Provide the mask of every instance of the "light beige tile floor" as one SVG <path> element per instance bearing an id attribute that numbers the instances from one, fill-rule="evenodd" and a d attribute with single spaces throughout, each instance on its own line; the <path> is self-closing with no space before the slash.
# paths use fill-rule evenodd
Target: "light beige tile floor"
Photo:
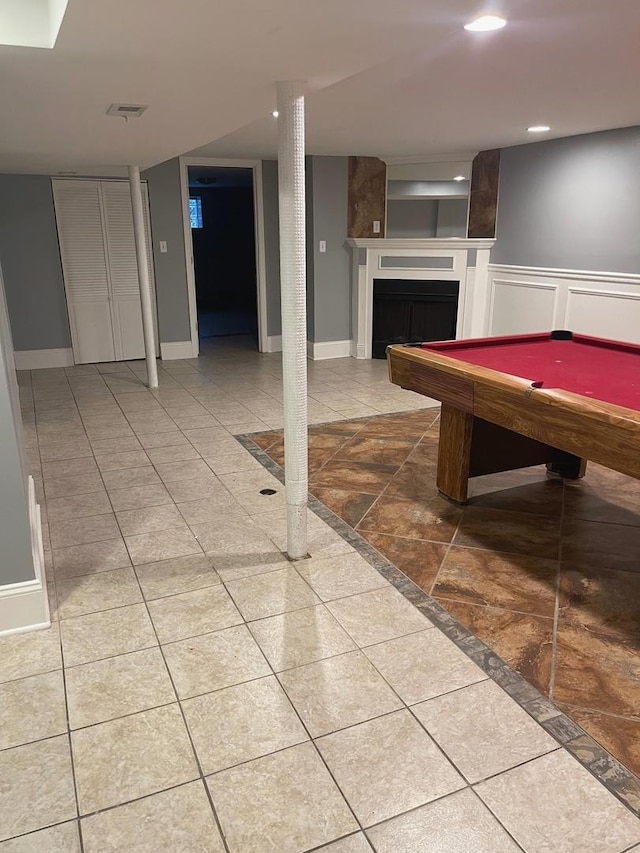
<path id="1" fill-rule="evenodd" d="M 281 427 L 281 359 L 226 342 L 189 362 L 161 363 L 160 389 L 152 394 L 142 385 L 143 364 L 88 365 L 20 374 L 28 458 L 52 542 L 46 558 L 52 598 L 60 618 L 46 631 L 0 639 L 0 853 L 159 853 L 301 853 L 312 850 L 330 853 L 622 853 L 640 844 L 640 822 L 359 555 L 350 544 L 314 516 L 309 521 L 310 560 L 296 567 L 283 558 L 286 532 L 282 486 L 234 440 L 232 433 Z M 426 400 L 388 385 L 385 363 L 342 360 L 309 364 L 310 418 L 320 422 L 424 407 Z"/>
<path id="2" fill-rule="evenodd" d="M 483 671 L 439 631 L 427 630 L 372 645 L 363 651 L 408 706 L 435 696 L 443 695 L 483 680 L 487 677 Z M 426 659 L 430 662 L 428 668 L 422 664 Z"/>

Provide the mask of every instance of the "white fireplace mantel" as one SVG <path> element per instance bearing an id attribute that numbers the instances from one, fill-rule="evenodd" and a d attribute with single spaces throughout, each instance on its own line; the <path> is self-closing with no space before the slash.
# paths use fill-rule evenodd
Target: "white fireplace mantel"
<path id="1" fill-rule="evenodd" d="M 365 238 L 357 239 L 352 238 L 347 241 L 352 250 L 353 259 L 352 272 L 352 355 L 361 359 L 370 359 L 372 355 L 374 279 L 435 280 L 459 281 L 458 317 L 456 334 L 458 338 L 484 335 L 488 287 L 488 270 L 490 251 L 495 241 L 491 239 L 435 238 L 411 239 L 402 238 L 388 239 Z"/>

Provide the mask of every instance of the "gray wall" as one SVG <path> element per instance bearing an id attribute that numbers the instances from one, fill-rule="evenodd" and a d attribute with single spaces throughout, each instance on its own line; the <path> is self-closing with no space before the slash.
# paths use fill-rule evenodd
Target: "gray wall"
<path id="1" fill-rule="evenodd" d="M 317 342 L 347 340 L 351 338 L 351 261 L 350 250 L 346 243 L 347 231 L 348 187 L 348 157 L 313 156 L 306 168 L 312 168 L 313 204 L 313 243 L 307 249 L 313 251 L 313 340 Z M 318 248 L 320 239 L 326 241 L 327 251 L 321 254 Z"/>
<path id="2" fill-rule="evenodd" d="M 31 546 L 29 517 L 25 476 L 22 457 L 22 431 L 20 417 L 20 410 L 13 358 L 13 346 L 0 269 L 0 445 L 2 449 L 0 456 L 0 541 L 1 545 L 0 564 L 0 586 L 33 579 L 35 575 Z"/>
<path id="3" fill-rule="evenodd" d="M 269 336 L 277 336 L 281 334 L 280 296 L 279 222 L 278 203 L 278 170 L 276 160 L 262 161 L 265 244 L 267 305 L 267 332 Z"/>
<path id="4" fill-rule="evenodd" d="M 420 238 L 435 237 L 438 219 L 438 200 L 430 199 L 400 200 L 389 199 L 387 203 L 387 224 L 386 237 L 391 238 Z"/>
<path id="5" fill-rule="evenodd" d="M 308 258 L 307 271 L 309 339 L 317 341 L 345 340 L 351 338 L 350 254 L 345 244 L 347 225 L 348 157 L 309 157 L 307 161 L 307 224 Z M 146 171 L 143 176 L 149 183 L 160 332 L 162 342 L 190 339 L 186 274 L 186 262 L 183 246 L 178 160 L 172 160 Z M 262 162 L 267 301 L 267 332 L 269 336 L 281 335 L 278 193 L 277 161 L 267 160 Z M 158 242 L 167 239 L 170 252 L 159 254 Z M 320 254 L 317 247 L 320 239 L 327 240 L 327 252 Z"/>
<path id="6" fill-rule="evenodd" d="M 3 265 L 7 302 L 15 350 L 71 348 L 71 342 L 50 177 L 38 175 L 0 175 L 0 258 Z M 160 339 L 164 342 L 190 340 L 190 332 L 179 169 L 179 161 L 174 159 L 147 171 L 144 176 L 148 181 L 150 197 Z M 159 253 L 158 240 L 167 240 L 169 251 L 165 254 Z"/>
<path id="7" fill-rule="evenodd" d="M 497 234 L 497 242 L 490 256 L 493 263 L 632 273 L 640 273 L 640 127 L 634 127 L 502 149 L 501 155 Z"/>
<path id="8" fill-rule="evenodd" d="M 307 229 L 308 251 L 307 275 L 309 340 L 318 341 L 345 340 L 351 337 L 350 253 L 345 244 L 347 225 L 348 157 L 309 157 L 307 161 Z M 189 340 L 186 264 L 183 247 L 178 160 L 170 160 L 143 173 L 149 185 L 161 341 Z M 277 161 L 267 160 L 262 162 L 267 301 L 267 332 L 269 336 L 281 335 L 278 193 Z M 161 255 L 158 249 L 159 240 L 168 240 L 169 252 Z M 320 254 L 317 247 L 320 239 L 327 240 L 327 252 Z M 172 252 L 172 245 L 178 248 Z"/>
<path id="9" fill-rule="evenodd" d="M 29 350 L 67 348 L 71 347 L 71 341 L 54 212 L 51 179 L 46 176 L 1 174 L 0 179 L 0 259 L 3 266 L 6 295 L 15 350 Z"/>
<path id="10" fill-rule="evenodd" d="M 314 192 L 313 169 L 313 158 L 309 155 L 305 160 L 305 220 L 306 254 L 307 330 L 307 341 L 315 341 L 315 254 L 313 249 L 315 240 L 314 227 Z"/>
<path id="11" fill-rule="evenodd" d="M 182 209 L 179 160 L 175 158 L 143 172 L 142 177 L 148 181 L 151 215 L 151 219 L 160 340 L 165 343 L 191 340 Z M 168 252 L 160 253 L 158 243 L 163 240 L 167 242 Z"/>
<path id="12" fill-rule="evenodd" d="M 466 236 L 468 199 L 441 199 L 417 198 L 408 200 L 389 199 L 387 205 L 387 237 L 392 238 L 445 238 Z"/>
<path id="13" fill-rule="evenodd" d="M 441 199 L 438 203 L 438 211 L 436 235 L 439 238 L 466 237 L 467 231 L 468 199 Z"/>

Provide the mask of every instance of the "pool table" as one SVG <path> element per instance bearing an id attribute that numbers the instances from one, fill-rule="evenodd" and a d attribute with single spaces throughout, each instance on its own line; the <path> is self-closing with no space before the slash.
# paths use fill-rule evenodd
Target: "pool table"
<path id="1" fill-rule="evenodd" d="M 587 459 L 640 479 L 640 345 L 596 338 L 567 331 L 394 346 L 387 349 L 390 380 L 397 385 L 442 401 L 437 483 L 439 491 L 454 502 L 465 503 L 468 499 L 468 482 L 471 477 L 545 463 L 550 471 L 572 479 L 584 474 Z"/>

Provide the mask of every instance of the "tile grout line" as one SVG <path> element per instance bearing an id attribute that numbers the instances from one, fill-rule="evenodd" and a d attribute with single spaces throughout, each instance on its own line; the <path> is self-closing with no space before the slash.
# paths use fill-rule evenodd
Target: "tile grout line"
<path id="1" fill-rule="evenodd" d="M 463 507 L 457 524 L 450 541 L 447 544 L 445 552 L 440 562 L 432 582 L 429 588 L 428 594 L 432 596 L 437 585 L 440 574 L 444 565 L 448 558 L 451 551 L 454 546 L 454 542 L 457 535 L 463 522 L 465 509 Z"/>
<path id="2" fill-rule="evenodd" d="M 342 791 L 331 771 L 319 750 L 316 744 L 314 739 L 311 735 L 295 707 L 291 702 L 288 696 L 286 689 L 281 683 L 277 673 L 273 669 L 268 661 L 267 662 L 272 674 L 276 679 L 281 688 L 287 696 L 288 701 L 291 707 L 292 707 L 304 729 L 307 733 L 314 748 L 316 753 L 320 758 L 324 766 L 326 767 L 327 771 L 330 775 L 337 787 L 341 792 L 343 797 L 353 815 L 353 811 L 346 797 Z M 194 753 L 198 762 L 198 767 L 199 765 L 202 775 L 202 770 L 195 746 L 191 738 L 190 731 L 189 733 L 190 738 L 192 745 L 193 750 L 194 748 Z M 384 680 L 395 695 L 397 695 L 393 689 L 388 683 L 382 674 L 378 673 L 379 676 Z M 399 696 L 398 699 L 401 703 L 404 709 L 408 711 L 408 708 L 401 698 Z M 296 570 L 296 573 L 305 585 L 307 585 L 305 580 Z M 375 668 L 377 673 L 378 672 L 373 663 L 364 655 L 365 658 L 369 661 L 369 665 L 373 666 L 374 670 Z M 363 655 L 362 648 L 358 646 L 357 651 Z M 189 731 L 186 721 L 186 718 L 184 718 L 184 712 L 183 717 L 187 731 Z M 360 823 L 357 819 L 354 813 L 354 817 L 358 825 L 362 828 Z M 178 702 L 180 705 L 182 712 L 182 707 L 181 702 L 183 701 L 178 698 Z M 433 741 L 430 735 L 427 734 L 433 743 L 435 743 L 438 748 L 437 742 Z M 244 623 L 248 628 L 250 623 L 245 620 Z M 226 590 L 226 585 L 223 579 L 222 583 Z M 160 643 L 160 649 L 162 654 L 162 646 Z M 374 719 L 378 719 L 380 716 L 373 718 Z M 309 609 L 307 608 L 298 608 L 301 609 Z M 353 650 L 349 653 L 353 654 Z M 330 734 L 334 734 L 333 730 Z M 207 695 L 206 693 L 200 695 Z M 341 731 L 339 729 L 334 731 Z M 273 752 L 267 754 L 274 754 Z M 258 620 L 251 620 L 254 621 L 260 621 Z M 281 751 L 280 749 L 275 752 Z M 241 766 L 239 765 L 232 765 L 235 766 Z M 291 612 L 290 610 L 285 612 Z M 216 633 L 215 631 L 210 633 Z M 264 653 L 262 653 L 262 654 L 264 658 Z M 194 698 L 193 696 L 188 698 Z M 344 727 L 349 729 L 350 727 Z M 229 767 L 224 769 L 230 769 Z M 258 679 L 252 679 L 255 680 L 260 680 Z M 265 756 L 259 756 L 262 757 L 267 757 Z M 243 763 L 248 763 L 246 762 L 240 762 Z M 268 616 L 264 618 L 269 618 Z M 353 725 L 358 725 L 357 723 Z M 218 772 L 223 772 L 222 770 Z M 229 595 L 228 589 L 227 592 Z M 293 568 L 295 569 L 295 565 Z M 155 632 L 155 625 L 154 630 Z M 174 689 L 175 691 L 175 684 Z M 324 607 L 324 601 L 323 604 Z M 164 659 L 164 653 L 163 656 Z M 172 681 L 173 684 L 173 678 Z M 135 571 L 135 566 L 134 569 Z M 352 596 L 347 596 L 350 597 Z M 146 605 L 146 600 L 145 603 Z M 150 617 L 150 612 L 149 615 Z M 159 642 L 159 637 L 158 640 Z M 166 665 L 166 660 L 165 663 Z M 247 682 L 242 682 L 245 683 Z"/>
<path id="3" fill-rule="evenodd" d="M 629 715 L 627 716 L 606 711 L 592 709 L 586 706 L 582 706 L 571 702 L 566 702 L 562 701 L 560 704 L 580 710 L 594 713 L 615 719 L 624 720 L 628 720 L 634 722 L 638 722 L 638 718 L 637 715 Z"/>
<path id="4" fill-rule="evenodd" d="M 84 846 L 83 835 L 80 820 L 80 814 L 79 797 L 74 753 L 73 740 L 71 734 L 70 716 L 67 689 L 67 683 L 64 660 L 65 661 L 64 647 L 62 640 L 62 631 L 58 622 L 58 637 L 60 648 L 61 674 L 64 697 L 65 715 L 67 731 L 66 734 L 69 752 L 69 756 L 76 809 L 76 826 L 78 834 L 80 849 L 80 853 L 84 853 Z M 54 587 L 56 594 L 56 607 L 58 600 L 55 566 L 53 560 L 53 548 L 52 551 L 52 563 L 54 578 Z M 77 407 L 77 403 L 74 396 L 73 398 L 79 418 L 80 413 Z M 69 385 L 72 394 L 74 393 Z"/>
<path id="5" fill-rule="evenodd" d="M 482 804 L 502 828 L 507 835 L 513 842 L 521 853 L 528 853 L 522 845 L 518 843 L 515 837 L 512 833 L 502 822 L 487 803 L 482 799 L 473 786 L 471 786 L 471 790 L 475 798 Z"/>
<path id="6" fill-rule="evenodd" d="M 183 519 L 192 536 L 196 539 L 201 552 L 204 553 L 204 549 L 191 528 L 191 526 L 184 518 L 184 516 L 173 496 L 167 487 L 167 484 L 161 475 L 156 465 L 148 455 L 147 450 L 149 448 L 143 448 L 149 464 L 159 478 L 163 487 L 168 493 L 171 500 L 171 505 L 176 507 Z M 169 418 L 173 421 L 176 429 L 187 441 L 197 455 L 197 460 L 191 460 L 194 461 L 203 461 L 216 479 L 218 479 L 216 474 L 212 471 L 211 467 L 202 456 L 200 452 L 191 442 L 189 438 L 185 434 L 183 430 L 177 423 L 173 417 L 168 413 L 163 405 L 153 394 L 153 392 L 149 392 L 159 408 Z M 112 505 L 112 510 L 116 518 L 126 548 L 128 553 L 137 579 L 137 572 L 135 572 L 135 563 L 134 563 L 125 537 L 121 527 L 120 522 L 117 518 L 116 512 Z M 133 427 L 132 427 L 126 412 L 122 407 L 118 398 L 113 395 L 116 403 L 119 407 L 124 417 L 137 438 L 138 434 Z M 104 486 L 111 504 L 111 497 L 103 479 Z M 225 487 L 223 483 L 220 483 L 221 487 L 232 497 L 233 497 Z M 195 401 L 197 399 L 186 389 L 184 389 Z M 163 528 L 163 531 L 154 531 L 157 532 L 161 532 L 172 528 Z M 194 478 L 186 478 L 187 481 Z M 143 468 L 148 466 L 139 466 Z M 175 483 L 179 481 L 171 481 Z M 154 563 L 158 561 L 150 561 Z M 173 558 L 165 558 L 168 559 L 175 559 Z M 168 501 L 166 505 L 169 505 Z"/>
<path id="7" fill-rule="evenodd" d="M 471 607 L 476 607 L 482 609 L 491 609 L 531 617 L 548 621 L 553 621 L 553 617 L 529 611 L 522 610 L 515 608 L 509 608 L 484 602 L 468 601 L 462 598 L 458 599 L 446 594 L 438 594 L 432 591 L 428 594 L 436 600 L 440 602 L 448 601 L 448 602 L 467 605 Z"/>
<path id="8" fill-rule="evenodd" d="M 434 610 L 435 601 L 411 581 L 411 600 L 415 606 L 417 598 L 437 620 L 433 623 L 451 639 L 495 681 L 566 750 L 576 760 L 628 809 L 640 817 L 640 808 L 623 792 L 626 784 L 638 789 L 638 782 L 635 776 L 568 717 L 552 705 L 555 714 L 549 719 L 539 719 L 530 703 L 545 700 L 544 696 L 503 661 L 490 649 L 452 617 L 440 605 Z M 334 513 L 329 510 L 330 515 L 320 514 L 321 518 L 355 547 L 370 562 L 369 546 L 356 531 Z M 282 480 L 282 468 L 252 441 L 250 434 L 235 437 L 262 464 L 274 473 L 278 470 Z M 467 637 L 472 637 L 483 650 L 480 661 L 470 655 L 464 644 Z M 556 731 L 555 721 L 559 721 L 569 730 L 578 732 L 573 739 L 560 738 Z M 536 699 L 521 700 L 513 688 L 521 682 L 525 683 L 528 690 Z M 398 579 L 395 567 L 390 564 L 395 571 L 388 578 L 406 598 L 405 584 Z M 584 757 L 585 744 L 594 757 L 590 759 Z M 495 664 L 500 672 L 500 682 L 496 677 Z M 439 610 L 446 614 L 446 621 L 442 620 Z M 312 511 L 319 514 L 312 502 Z M 377 570 L 382 571 L 378 565 L 371 563 Z M 489 665 L 488 661 L 494 661 L 493 665 Z M 573 743 L 577 739 L 581 745 Z M 325 509 L 320 501 L 316 502 Z"/>
<path id="9" fill-rule="evenodd" d="M 40 832 L 73 823 L 80 837 L 80 847 L 81 853 L 83 853 L 82 838 L 80 832 L 80 822 L 78 817 L 61 821 L 57 821 L 45 825 L 36 829 L 14 835 L 0 840 L 0 844 L 5 844 L 23 839 L 27 839 L 31 836 L 34 836 Z"/>
<path id="10" fill-rule="evenodd" d="M 334 782 L 342 794 L 350 809 L 353 811 L 345 792 L 342 789 L 324 758 L 321 751 L 315 742 L 316 740 L 324 737 L 328 737 L 339 732 L 345 731 L 370 722 L 405 711 L 409 713 L 412 719 L 416 721 L 419 727 L 424 731 L 428 738 L 445 760 L 456 772 L 464 784 L 462 788 L 441 797 L 430 800 L 408 811 L 411 811 L 429 804 L 459 791 L 469 788 L 473 789 L 473 785 L 486 780 L 510 771 L 517 767 L 530 762 L 542 756 L 539 755 L 497 773 L 480 780 L 476 783 L 471 783 L 466 777 L 453 760 L 449 756 L 446 751 L 429 731 L 420 719 L 416 717 L 412 706 L 405 702 L 392 686 L 384 674 L 380 671 L 376 665 L 366 654 L 366 648 L 372 648 L 394 639 L 399 639 L 406 636 L 411 636 L 416 633 L 422 633 L 422 630 L 429 630 L 437 626 L 432 623 L 428 623 L 426 628 L 416 632 L 411 632 L 408 634 L 404 634 L 397 638 L 389 638 L 376 643 L 369 644 L 369 646 L 360 646 L 355 640 L 346 627 L 342 626 L 357 647 L 356 651 L 363 655 L 369 663 L 402 705 L 402 707 L 386 713 L 375 716 L 353 724 L 336 729 L 314 738 L 306 726 L 293 702 L 290 698 L 287 691 L 286 686 L 281 683 L 277 673 L 274 674 L 288 698 L 291 705 L 308 734 L 317 752 Z M 449 695 L 454 692 L 465 689 L 472 685 L 465 685 L 464 687 L 458 688 L 454 691 L 448 691 L 435 697 L 429 698 L 439 698 L 440 695 Z M 355 654 L 353 650 L 336 655 L 323 659 L 329 660 L 349 654 Z M 365 828 L 357 817 L 354 812 L 353 814 L 359 826 L 364 831 L 370 827 Z M 499 825 L 512 837 L 498 817 L 494 816 Z M 394 819 L 408 812 L 402 812 L 387 819 Z M 555 749 L 549 751 L 555 751 L 562 748 L 559 744 Z M 291 669 L 302 668 L 300 667 L 295 667 Z M 541 755 L 548 754 L 543 752 Z M 341 624 L 339 618 L 337 621 Z M 312 662 L 311 665 L 318 662 Z M 344 600 L 343 598 L 337 600 Z"/>
<path id="11" fill-rule="evenodd" d="M 134 574 L 146 613 L 157 641 L 157 647 L 162 658 L 165 670 L 171 684 L 182 721 L 192 752 L 200 780 L 203 786 L 223 845 L 226 853 L 230 853 L 224 832 L 209 790 L 205 780 L 201 763 L 190 731 L 187 722 L 175 682 L 163 650 L 151 613 L 134 569 Z"/>
<path id="12" fill-rule="evenodd" d="M 357 819 L 348 801 L 344 795 L 341 788 L 337 784 L 336 780 L 328 767 L 307 727 L 301 717 L 297 709 L 289 697 L 285 687 L 282 684 L 271 664 L 264 654 L 261 648 L 255 639 L 249 627 L 249 623 L 245 619 L 240 610 L 240 615 L 243 620 L 242 624 L 246 627 L 253 641 L 260 652 L 266 664 L 269 669 L 270 675 L 266 676 L 261 676 L 255 679 L 251 679 L 242 683 L 247 683 L 259 680 L 265 677 L 274 677 L 287 700 L 288 704 L 295 714 L 308 737 L 308 741 L 312 746 L 316 754 L 322 762 L 344 800 L 359 828 L 361 828 L 361 824 Z M 212 808 L 222 836 L 226 844 L 226 839 L 222 831 L 222 828 L 213 803 L 213 799 L 208 787 L 204 781 L 204 777 L 202 768 L 186 719 L 182 706 L 182 702 L 188 699 L 182 700 L 178 697 L 178 703 L 180 707 L 183 718 L 198 765 Z M 234 767 L 241 766 L 251 761 L 266 757 L 294 747 L 289 746 L 282 749 L 273 751 L 264 755 L 258 756 L 257 759 L 251 759 L 247 762 L 243 762 L 221 770 L 209 775 L 216 775 Z M 230 594 L 223 580 L 222 584 L 230 598 L 233 602 L 233 598 Z M 296 572 L 297 576 L 306 584 L 306 581 Z M 212 692 L 220 692 L 218 691 L 209 691 L 201 695 L 207 695 Z M 178 694 L 174 683 L 174 687 L 177 697 Z M 162 644 L 160 647 L 164 659 L 164 654 L 162 650 Z M 220 688 L 221 691 L 229 688 Z M 173 679 L 170 673 L 170 675 L 173 684 Z M 190 699 L 196 697 L 188 697 Z M 166 658 L 165 663 L 166 666 Z"/>
<path id="13" fill-rule="evenodd" d="M 164 664 L 165 670 L 170 680 L 181 716 L 193 754 L 199 773 L 199 777 L 204 787 L 206 796 L 207 796 L 221 839 L 227 853 L 229 853 L 229 851 L 224 834 L 218 817 L 209 791 L 204 779 L 201 766 L 184 714 L 173 679 L 164 655 L 151 614 L 148 608 L 146 599 L 144 597 L 135 568 L 131 559 L 131 556 L 118 519 L 114 511 L 113 513 L 130 560 L 133 573 L 142 601 L 141 602 L 144 606 L 158 645 L 157 646 L 162 657 Z M 80 843 L 82 844 L 82 818 L 88 816 L 86 815 L 81 816 L 79 806 L 75 772 L 75 762 L 71 745 L 71 732 L 69 726 L 69 732 L 68 734 L 70 746 L 72 770 L 76 800 L 76 804 L 78 816 L 78 829 L 80 837 Z M 64 655 L 62 651 L 63 659 L 63 675 L 65 686 L 65 706 L 67 705 L 66 686 L 66 679 L 64 675 Z M 99 473 L 106 491 L 106 485 L 102 476 L 102 472 Z M 125 804 L 119 803 L 110 808 L 116 808 Z M 107 495 L 111 504 L 111 499 L 107 490 Z M 154 793 L 145 796 L 150 796 L 160 792 L 152 792 Z M 83 853 L 84 848 L 81 846 L 81 853 Z M 115 719 L 121 719 L 123 716 L 114 718 Z M 113 656 L 114 657 L 118 657 L 121 655 Z"/>
<path id="14" fill-rule="evenodd" d="M 364 830 L 358 826 L 358 829 L 338 837 L 328 842 L 321 842 L 320 845 L 315 845 L 311 848 L 306 848 L 300 853 L 321 853 L 332 846 L 342 841 L 348 840 L 352 838 L 356 838 L 364 834 L 365 830 Z M 365 853 L 370 853 L 370 851 L 365 851 Z"/>
<path id="15" fill-rule="evenodd" d="M 350 542 L 353 540 L 349 540 Z M 135 568 L 134 566 L 134 570 L 135 572 Z M 226 431 L 229 432 L 229 430 Z M 198 398 L 193 398 L 196 399 Z M 145 602 L 146 604 L 146 599 Z M 169 417 L 171 417 L 170 415 Z"/>
<path id="16" fill-rule="evenodd" d="M 396 476 L 400 471 L 404 464 L 403 462 L 391 477 L 381 492 L 376 497 L 374 501 L 365 513 L 358 523 L 358 527 L 366 519 L 378 502 L 385 494 Z M 437 416 L 430 425 L 422 434 L 414 446 L 411 452 L 408 456 L 405 462 L 409 461 L 411 455 L 417 446 L 422 440 L 426 434 L 431 428 L 437 419 Z M 390 419 L 397 413 L 390 413 L 386 416 Z M 428 408 L 424 411 L 431 411 Z"/>
<path id="17" fill-rule="evenodd" d="M 560 597 L 561 591 L 562 569 L 563 534 L 565 511 L 566 489 L 564 481 L 562 484 L 562 492 L 561 513 L 559 527 L 559 535 L 556 579 L 555 584 L 554 611 L 552 635 L 551 661 L 549 683 L 549 699 L 553 702 L 555 689 L 555 682 L 558 630 L 560 610 Z"/>
<path id="18" fill-rule="evenodd" d="M 66 676 L 64 665 L 64 657 L 62 657 L 62 675 L 65 705 L 67 721 L 67 736 L 72 777 L 76 807 L 76 818 L 80 847 L 80 853 L 84 853 L 84 845 L 82 829 L 80 819 L 80 811 L 79 798 L 73 742 L 69 715 L 67 691 Z"/>
<path id="19" fill-rule="evenodd" d="M 351 814 L 359 830 L 362 830 L 362 825 L 350 803 L 324 758 L 316 743 L 308 727 L 304 721 L 298 709 L 291 698 L 286 688 L 282 683 L 278 675 L 262 650 L 247 624 L 250 635 L 260 650 L 285 697 L 288 703 L 308 737 L 308 741 L 311 745 L 314 752 L 324 767 Z M 328 844 L 337 839 L 333 839 L 324 843 Z M 297 571 L 294 566 L 297 576 L 301 577 Z M 259 756 L 262 758 L 267 756 Z"/>

